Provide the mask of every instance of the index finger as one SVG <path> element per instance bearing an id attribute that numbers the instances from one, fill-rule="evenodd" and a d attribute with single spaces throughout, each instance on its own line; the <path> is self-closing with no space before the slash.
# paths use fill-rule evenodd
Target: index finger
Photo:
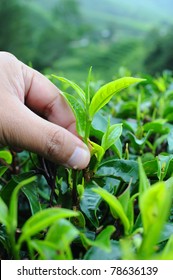
<path id="1" fill-rule="evenodd" d="M 44 76 L 40 73 L 24 64 L 22 64 L 23 75 L 25 84 L 25 102 L 28 107 L 33 111 L 50 121 L 67 129 L 72 132 L 76 134 L 75 129 L 75 118 L 73 113 L 71 109 L 66 102 L 64 98 L 61 94 L 59 89 Z"/>

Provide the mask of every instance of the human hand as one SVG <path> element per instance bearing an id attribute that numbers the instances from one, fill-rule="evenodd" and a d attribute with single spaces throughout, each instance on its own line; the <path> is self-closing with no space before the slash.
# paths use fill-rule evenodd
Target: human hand
<path id="1" fill-rule="evenodd" d="M 88 164 L 90 159 L 90 154 L 86 145 L 77 137 L 75 119 L 71 110 L 60 93 L 57 87 L 51 83 L 48 79 L 35 70 L 29 67 L 20 61 L 10 53 L 0 52 L 0 145 L 15 147 L 37 153 L 50 160 L 56 163 L 59 163 L 69 167 L 81 169 L 85 168 Z"/>

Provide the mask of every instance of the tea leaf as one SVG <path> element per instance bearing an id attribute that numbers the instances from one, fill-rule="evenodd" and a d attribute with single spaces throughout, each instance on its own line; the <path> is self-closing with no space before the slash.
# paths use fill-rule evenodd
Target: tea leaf
<path id="1" fill-rule="evenodd" d="M 144 131 L 148 131 L 152 130 L 150 131 L 161 134 L 166 134 L 170 132 L 169 126 L 168 128 L 165 124 L 166 122 L 166 120 L 164 119 L 157 119 L 157 120 L 144 124 L 143 127 Z"/>
<path id="2" fill-rule="evenodd" d="M 10 152 L 8 151 L 0 151 L 0 159 L 3 159 L 6 163 L 10 165 L 12 162 L 12 156 Z M 0 177 L 5 173 L 8 168 L 8 166 L 0 166 Z"/>
<path id="3" fill-rule="evenodd" d="M 98 188 L 94 188 L 93 191 L 101 196 L 108 204 L 112 213 L 113 217 L 115 218 L 119 217 L 124 226 L 125 232 L 127 234 L 128 234 L 130 226 L 129 221 L 121 204 L 116 197 L 111 194 L 105 190 L 99 187 Z"/>
<path id="4" fill-rule="evenodd" d="M 166 175 L 171 161 L 172 161 L 173 157 L 172 155 L 167 156 L 161 155 L 159 155 L 158 158 L 158 168 L 157 175 L 159 179 L 159 180 L 163 180 L 164 179 Z"/>
<path id="5" fill-rule="evenodd" d="M 8 206 L 9 206 L 11 197 L 11 195 L 16 187 L 17 187 L 17 185 L 23 181 L 32 177 L 35 175 L 34 171 L 30 171 L 19 175 L 13 176 L 11 180 L 1 189 L 0 194 L 0 195 L 4 201 L 7 205 Z"/>
<path id="6" fill-rule="evenodd" d="M 93 192 L 91 188 L 86 188 L 83 194 L 83 196 L 80 203 L 80 207 L 83 212 L 93 225 L 97 228 L 99 226 L 99 222 L 97 217 L 96 214 L 96 213 L 101 201 L 101 196 Z"/>
<path id="7" fill-rule="evenodd" d="M 120 244 L 118 241 L 112 240 L 110 242 L 111 249 L 110 252 L 107 252 L 97 247 L 91 247 L 87 252 L 84 257 L 85 260 L 118 260 L 122 258 L 122 253 L 121 249 Z"/>
<path id="8" fill-rule="evenodd" d="M 139 173 L 139 201 L 140 201 L 142 194 L 149 189 L 150 185 L 147 177 L 144 170 L 141 159 L 139 158 L 138 157 Z"/>
<path id="9" fill-rule="evenodd" d="M 63 77 L 55 76 L 57 75 L 52 75 L 54 78 L 60 81 L 65 83 L 73 88 L 78 95 L 79 97 L 84 103 L 84 105 L 86 101 L 85 100 L 85 92 L 81 89 L 83 88 L 81 88 L 75 83 L 74 82 Z"/>
<path id="10" fill-rule="evenodd" d="M 51 225 L 58 220 L 62 218 L 68 218 L 79 215 L 75 212 L 67 209 L 59 208 L 47 208 L 49 209 L 45 209 L 38 212 L 34 215 L 28 219 L 22 228 L 22 234 L 20 238 L 20 243 L 32 236 L 47 228 L 47 227 Z"/>
<path id="11" fill-rule="evenodd" d="M 102 146 L 105 151 L 108 149 L 118 140 L 122 133 L 122 124 L 113 124 L 115 125 L 108 126 L 106 131 L 102 138 L 101 146 Z"/>
<path id="12" fill-rule="evenodd" d="M 101 163 L 97 171 L 96 175 L 100 177 L 111 176 L 111 177 L 120 178 L 124 181 L 128 183 L 132 180 L 132 183 L 135 183 L 138 179 L 138 163 L 133 160 L 114 159 L 110 159 Z"/>
<path id="13" fill-rule="evenodd" d="M 67 93 L 62 93 L 62 95 L 63 95 L 70 106 L 76 118 L 76 127 L 77 131 L 81 137 L 83 137 L 85 136 L 86 124 L 86 119 L 84 106 L 73 96 Z"/>
<path id="14" fill-rule="evenodd" d="M 17 216 L 18 217 L 17 213 L 18 207 L 18 196 L 19 192 L 23 186 L 27 185 L 34 181 L 36 178 L 34 175 L 33 177 L 26 179 L 22 181 L 17 185 L 12 194 L 11 197 L 9 208 L 9 231 L 11 231 L 11 232 L 16 230 L 18 220 Z"/>
<path id="15" fill-rule="evenodd" d="M 99 145 L 94 142 L 89 140 L 90 145 L 91 143 L 92 148 L 91 152 L 91 156 L 93 155 L 97 155 L 96 156 L 99 163 L 101 161 L 103 157 L 105 152 L 102 146 Z"/>
<path id="16" fill-rule="evenodd" d="M 111 82 L 103 86 L 97 91 L 92 99 L 90 106 L 89 111 L 91 118 L 93 118 L 94 114 L 98 111 L 105 105 L 108 103 L 113 96 L 114 95 L 120 91 L 135 83 L 143 81 L 143 79 L 130 77 L 125 77 Z"/>
<path id="17" fill-rule="evenodd" d="M 111 248 L 111 239 L 110 241 L 111 236 L 114 232 L 115 231 L 115 227 L 110 225 L 111 226 L 108 226 L 104 229 L 102 231 L 96 238 L 94 241 L 89 239 L 82 233 L 80 233 L 80 236 L 83 244 L 85 248 L 87 248 L 91 246 L 97 247 L 107 252 L 110 252 Z"/>
<path id="18" fill-rule="evenodd" d="M 28 242 L 28 246 L 38 253 L 39 257 L 37 258 L 40 260 L 55 260 L 59 259 L 60 260 L 65 259 L 64 253 L 63 255 L 62 252 L 59 252 L 59 254 L 57 254 L 56 246 L 52 243 L 44 240 L 35 239 L 33 240 L 29 240 Z M 37 257 L 33 258 L 36 259 L 36 258 Z"/>
<path id="19" fill-rule="evenodd" d="M 173 223 L 167 222 L 164 226 L 162 231 L 161 234 L 160 238 L 159 239 L 159 243 L 164 241 L 168 240 L 173 233 Z"/>
<path id="20" fill-rule="evenodd" d="M 91 77 L 92 71 L 92 67 L 90 67 L 88 74 L 86 86 L 85 94 L 86 104 L 89 105 L 90 103 L 90 87 Z"/>
<path id="21" fill-rule="evenodd" d="M 161 234 L 161 230 L 162 230 L 168 216 L 172 199 L 173 185 L 173 179 L 166 184 L 165 182 L 159 182 L 152 186 L 146 191 L 145 191 L 141 197 L 140 202 L 140 207 L 142 218 L 144 230 L 144 237 L 140 250 L 140 256 L 145 258 L 149 256 L 153 252 L 154 248 L 153 246 L 156 244 Z"/>
<path id="22" fill-rule="evenodd" d="M 141 139 L 138 139 L 132 132 L 128 132 L 129 137 L 131 141 L 135 148 L 139 146 L 143 146 L 147 141 L 152 132 L 152 130 L 149 130 L 146 135 L 146 136 Z"/>
<path id="23" fill-rule="evenodd" d="M 68 221 L 64 219 L 60 219 L 51 226 L 48 232 L 45 240 L 53 244 L 56 248 L 56 250 L 61 251 L 67 251 L 69 250 L 69 246 L 74 239 L 78 236 L 79 232 L 75 226 L 73 225 Z"/>
<path id="24" fill-rule="evenodd" d="M 115 227 L 110 225 L 111 226 L 108 226 L 96 237 L 95 244 L 96 245 L 101 249 L 106 251 L 109 252 L 111 251 L 111 246 L 110 242 L 111 236 L 115 231 L 116 230 Z"/>
<path id="25" fill-rule="evenodd" d="M 11 164 L 12 162 L 12 156 L 10 152 L 8 151 L 0 151 L 0 158 L 4 159 L 6 162 L 6 163 Z"/>
<path id="26" fill-rule="evenodd" d="M 162 260 L 173 260 L 173 234 L 172 234 L 163 250 L 161 254 L 160 255 L 159 259 Z"/>
<path id="27" fill-rule="evenodd" d="M 25 186 L 22 188 L 22 192 L 24 193 L 28 200 L 30 207 L 32 215 L 41 210 L 41 206 L 38 195 L 37 190 L 37 188 L 35 184 L 32 184 L 32 187 L 29 183 L 29 185 Z"/>
<path id="28" fill-rule="evenodd" d="M 1 197 L 0 198 L 0 223 L 4 224 L 6 227 L 8 223 L 8 208 L 4 201 L 3 201 Z"/>
<path id="29" fill-rule="evenodd" d="M 127 214 L 128 207 L 128 203 L 130 199 L 130 184 L 125 190 L 118 198 L 118 199 L 122 206 L 126 214 Z"/>

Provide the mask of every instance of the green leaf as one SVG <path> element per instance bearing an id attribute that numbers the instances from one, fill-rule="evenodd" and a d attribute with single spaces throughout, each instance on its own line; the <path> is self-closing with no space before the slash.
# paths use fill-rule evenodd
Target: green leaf
<path id="1" fill-rule="evenodd" d="M 92 71 L 92 67 L 90 67 L 88 74 L 87 82 L 86 85 L 85 96 L 86 104 L 89 105 L 90 103 L 90 87 L 91 77 Z"/>
<path id="2" fill-rule="evenodd" d="M 83 196 L 80 202 L 80 207 L 82 211 L 90 221 L 96 228 L 99 226 L 99 222 L 97 217 L 96 214 L 96 213 L 101 202 L 101 196 L 93 192 L 91 188 L 86 188 L 83 194 Z"/>
<path id="3" fill-rule="evenodd" d="M 81 229 L 82 228 L 84 229 L 86 227 L 86 223 L 85 218 L 81 211 L 76 212 L 78 213 L 78 216 L 70 218 L 70 222 L 76 227 Z"/>
<path id="4" fill-rule="evenodd" d="M 0 198 L 0 222 L 6 226 L 8 225 L 8 208 L 4 201 L 3 201 L 1 197 Z"/>
<path id="5" fill-rule="evenodd" d="M 169 239 L 166 245 L 161 253 L 159 257 L 160 260 L 173 260 L 173 233 L 172 235 Z"/>
<path id="6" fill-rule="evenodd" d="M 79 232 L 75 226 L 74 226 L 68 221 L 64 219 L 61 219 L 51 226 L 48 232 L 45 240 L 53 244 L 58 252 L 61 251 L 64 255 L 69 256 L 67 259 L 72 259 L 71 251 L 70 246 L 71 242 L 79 235 Z"/>
<path id="7" fill-rule="evenodd" d="M 0 158 L 3 159 L 9 166 L 12 162 L 12 156 L 10 152 L 8 151 L 0 151 Z M 7 166 L 0 166 L 0 177 L 4 174 L 9 167 Z"/>
<path id="8" fill-rule="evenodd" d="M 106 131 L 108 121 L 106 117 L 101 114 L 101 112 L 98 112 L 94 117 L 92 122 L 91 129 L 91 136 L 94 136 L 97 137 L 100 141 L 103 135 Z"/>
<path id="9" fill-rule="evenodd" d="M 115 227 L 111 225 L 110 225 L 108 226 L 103 230 L 101 232 L 96 238 L 95 243 L 94 241 L 95 245 L 95 246 L 99 247 L 101 249 L 107 251 L 105 252 L 109 252 L 111 251 L 111 247 L 110 240 L 112 235 L 115 231 Z"/>
<path id="10" fill-rule="evenodd" d="M 138 195 L 138 194 L 135 193 L 132 197 L 131 196 L 128 202 L 127 214 L 126 212 L 126 214 L 129 220 L 130 226 L 129 232 L 130 234 L 134 227 L 134 201 Z"/>
<path id="11" fill-rule="evenodd" d="M 148 178 L 149 177 L 155 177 L 157 176 L 158 168 L 158 159 L 156 158 L 153 159 L 145 162 L 144 161 L 143 165 L 145 172 Z"/>
<path id="12" fill-rule="evenodd" d="M 76 127 L 77 131 L 81 137 L 83 137 L 85 136 L 86 126 L 86 114 L 85 110 L 84 105 L 82 105 L 78 99 L 72 95 L 71 95 L 67 93 L 62 93 L 62 94 L 65 98 L 72 110 L 76 118 Z"/>
<path id="13" fill-rule="evenodd" d="M 94 114 L 98 111 L 105 105 L 106 105 L 115 94 L 133 84 L 136 83 L 143 81 L 143 79 L 136 78 L 130 77 L 125 77 L 111 82 L 103 86 L 97 91 L 92 99 L 90 106 L 89 111 L 91 118 L 93 118 Z"/>
<path id="14" fill-rule="evenodd" d="M 94 142 L 89 140 L 90 145 L 91 143 L 92 148 L 91 152 L 91 156 L 94 155 L 97 157 L 98 162 L 99 162 L 101 161 L 103 157 L 105 152 L 102 146 L 101 146 Z"/>
<path id="15" fill-rule="evenodd" d="M 173 156 L 171 155 L 168 156 L 160 155 L 158 157 L 158 168 L 157 175 L 159 179 L 159 180 L 163 180 L 165 177 L 167 173 L 170 163 L 173 158 Z"/>
<path id="16" fill-rule="evenodd" d="M 55 245 L 57 250 L 62 250 L 68 246 L 69 246 L 72 241 L 78 236 L 79 232 L 76 228 L 76 227 L 72 225 L 69 221 L 64 219 L 59 219 L 61 220 L 56 221 L 50 228 L 47 234 L 46 239 L 48 241 L 54 244 Z"/>
<path id="17" fill-rule="evenodd" d="M 159 239 L 159 243 L 165 241 L 169 239 L 172 234 L 173 236 L 173 223 L 167 222 L 164 226 L 161 232 L 161 235 Z"/>
<path id="18" fill-rule="evenodd" d="M 14 232 L 15 232 L 17 226 L 18 218 L 17 219 L 18 215 L 17 213 L 18 211 L 18 196 L 19 192 L 23 186 L 29 184 L 35 180 L 36 178 L 34 175 L 33 177 L 26 179 L 22 181 L 17 185 L 12 194 L 11 197 L 9 208 L 9 231 Z"/>
<path id="19" fill-rule="evenodd" d="M 140 147 L 144 145 L 147 141 L 147 140 L 151 134 L 152 132 L 152 130 L 149 130 L 146 135 L 146 136 L 140 139 L 137 138 L 132 132 L 128 132 L 129 137 L 134 147 L 136 148 L 136 145 L 138 148 L 138 146 Z"/>
<path id="20" fill-rule="evenodd" d="M 0 177 L 7 171 L 8 167 L 4 166 L 0 166 Z"/>
<path id="21" fill-rule="evenodd" d="M 148 190 L 150 186 L 149 181 L 145 173 L 142 162 L 140 158 L 138 158 L 139 172 L 139 202 L 141 198 L 141 196 L 142 196 L 144 192 Z"/>
<path id="22" fill-rule="evenodd" d="M 41 210 L 41 205 L 39 199 L 37 190 L 37 186 L 36 185 L 32 183 L 32 187 L 30 183 L 29 185 L 23 187 L 22 190 L 23 194 L 24 193 L 28 200 L 30 207 L 32 215 L 33 215 L 39 211 Z"/>
<path id="23" fill-rule="evenodd" d="M 74 82 L 63 77 L 55 76 L 57 75 L 52 75 L 54 78 L 60 81 L 65 83 L 73 88 L 78 95 L 79 97 L 84 103 L 84 105 L 86 101 L 85 98 L 85 92 L 75 83 Z"/>
<path id="24" fill-rule="evenodd" d="M 30 172 L 26 172 L 18 175 L 13 176 L 11 180 L 5 185 L 3 187 L 0 192 L 0 195 L 4 201 L 7 205 L 8 206 L 9 206 L 11 197 L 12 194 L 17 185 L 23 181 L 32 177 L 36 174 L 35 173 L 34 171 L 28 171 Z"/>
<path id="25" fill-rule="evenodd" d="M 96 238 L 94 241 L 89 239 L 84 235 L 86 234 L 80 233 L 80 236 L 83 244 L 85 248 L 91 247 L 92 246 L 97 247 L 104 251 L 109 252 L 111 251 L 111 239 L 110 241 L 111 236 L 115 231 L 115 227 L 110 225 L 111 226 L 108 226 L 104 229 L 101 232 Z"/>
<path id="26" fill-rule="evenodd" d="M 169 126 L 168 128 L 165 124 L 166 120 L 162 119 L 157 119 L 157 120 L 150 122 L 147 123 L 143 125 L 144 132 L 145 131 L 151 131 L 155 133 L 164 134 L 166 134 L 170 132 Z"/>
<path id="27" fill-rule="evenodd" d="M 34 251 L 38 252 L 39 256 L 38 257 L 39 260 L 66 260 L 67 258 L 63 251 L 62 253 L 61 251 L 57 252 L 56 247 L 54 244 L 48 241 L 44 240 L 35 239 L 33 240 L 29 240 L 28 242 L 28 246 L 33 249 L 34 249 Z M 36 259 L 36 257 L 33 258 Z"/>
<path id="28" fill-rule="evenodd" d="M 161 232 L 166 221 L 168 216 L 172 199 L 173 187 L 173 178 L 166 183 L 164 182 L 159 182 L 152 186 L 146 191 L 145 191 L 141 197 L 140 203 L 140 207 L 142 218 L 144 230 L 144 238 L 140 250 L 140 257 L 144 258 L 148 257 L 152 254 L 154 250 L 154 246 L 160 238 Z"/>
<path id="29" fill-rule="evenodd" d="M 130 226 L 130 225 L 129 221 L 121 204 L 116 197 L 111 194 L 105 190 L 99 187 L 98 188 L 94 188 L 93 191 L 101 196 L 108 204 L 110 208 L 112 214 L 114 218 L 117 218 L 117 216 L 119 217 L 121 221 L 124 226 L 125 232 L 125 234 L 128 234 Z"/>
<path id="30" fill-rule="evenodd" d="M 79 215 L 75 212 L 67 209 L 59 208 L 47 208 L 49 209 L 40 210 L 42 211 L 38 212 L 34 215 L 28 219 L 22 228 L 22 233 L 20 239 L 20 243 L 43 230 L 52 225 L 53 223 L 62 218 L 68 218 Z"/>
<path id="31" fill-rule="evenodd" d="M 118 199 L 122 206 L 126 214 L 127 214 L 128 208 L 128 203 L 130 199 L 130 183 L 129 185 L 125 190 L 118 198 Z"/>
<path id="32" fill-rule="evenodd" d="M 111 147 L 120 137 L 122 133 L 122 124 L 115 124 L 113 125 L 108 125 L 107 129 L 104 135 L 103 134 L 101 145 L 105 151 Z"/>
<path id="33" fill-rule="evenodd" d="M 111 248 L 110 252 L 107 252 L 97 247 L 91 247 L 86 253 L 84 257 L 85 260 L 118 260 L 122 258 L 122 252 L 120 247 L 120 243 L 118 241 L 112 240 L 110 241 L 111 247 Z"/>
<path id="34" fill-rule="evenodd" d="M 106 176 L 118 178 L 122 179 L 123 181 L 129 183 L 132 179 L 132 183 L 136 183 L 138 179 L 138 165 L 136 161 L 132 160 L 114 159 L 110 159 L 100 164 L 100 165 L 97 171 L 96 175 L 100 177 L 104 177 Z"/>
<path id="35" fill-rule="evenodd" d="M 7 164 L 11 164 L 12 162 L 12 156 L 10 152 L 8 151 L 0 151 L 0 158 L 1 158 L 6 161 Z"/>

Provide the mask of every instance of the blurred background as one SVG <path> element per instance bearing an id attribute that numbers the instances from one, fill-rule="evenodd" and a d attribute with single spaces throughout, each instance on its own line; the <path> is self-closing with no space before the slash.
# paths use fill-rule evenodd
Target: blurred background
<path id="1" fill-rule="evenodd" d="M 63 75 L 70 79 L 74 79 L 77 82 L 86 78 L 89 66 L 93 66 L 93 71 L 96 78 L 106 81 L 110 81 L 118 73 L 127 73 L 128 71 L 133 75 L 141 73 L 145 73 L 155 75 L 166 69 L 173 70 L 173 0 L 147 0 L 143 1 L 135 0 L 39 0 L 0 0 L 0 50 L 8 51 L 14 54 L 20 59 L 45 74 L 52 74 Z"/>

